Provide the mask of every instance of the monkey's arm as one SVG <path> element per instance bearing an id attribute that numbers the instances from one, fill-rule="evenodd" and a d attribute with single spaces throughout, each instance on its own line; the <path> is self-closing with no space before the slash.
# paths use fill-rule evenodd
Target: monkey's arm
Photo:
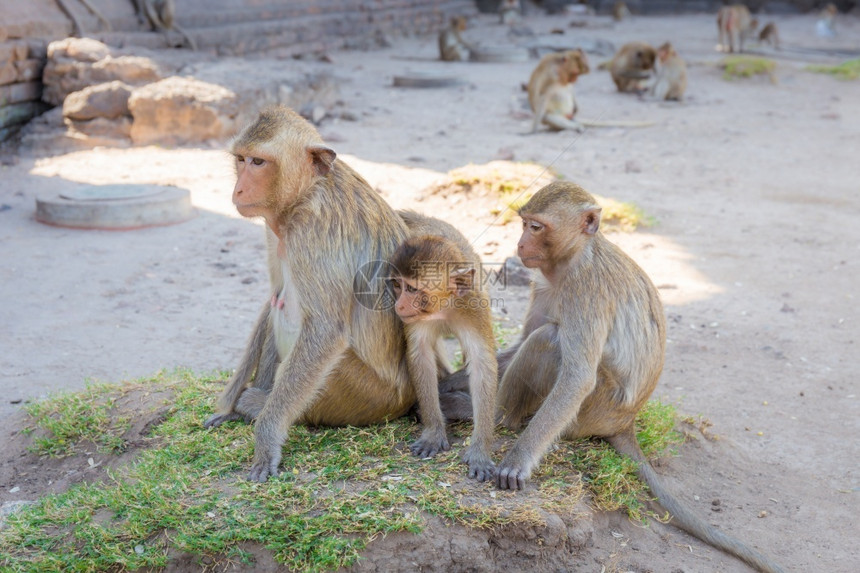
<path id="1" fill-rule="evenodd" d="M 289 428 L 309 407 L 325 383 L 326 375 L 334 366 L 347 347 L 347 341 L 343 327 L 329 317 L 311 317 L 305 316 L 296 343 L 289 357 L 278 369 L 273 389 L 257 420 L 255 428 L 255 453 L 248 479 L 252 481 L 265 482 L 269 476 L 277 476 L 282 454 L 282 446 Z"/>
<path id="2" fill-rule="evenodd" d="M 625 70 L 618 73 L 617 75 L 624 78 L 631 79 L 647 79 L 651 77 L 651 74 L 647 71 Z"/>
<path id="3" fill-rule="evenodd" d="M 217 411 L 204 422 L 204 427 L 209 428 L 216 427 L 228 421 L 237 419 L 243 416 L 234 410 L 237 400 L 258 368 L 267 337 L 270 333 L 269 322 L 269 317 L 271 310 L 271 304 L 268 300 L 263 306 L 254 327 L 239 366 L 218 400 Z"/>
<path id="4" fill-rule="evenodd" d="M 568 316 L 566 321 L 558 327 L 558 348 L 560 363 L 553 385 L 543 402 L 511 450 L 505 457 L 498 471 L 497 484 L 500 489 L 523 489 L 527 480 L 550 446 L 567 428 L 574 424 L 582 402 L 596 388 L 597 372 L 603 346 L 608 335 L 607 320 L 589 313 L 582 313 L 576 316 Z M 575 304 L 568 307 L 571 315 L 580 311 Z"/>
<path id="5" fill-rule="evenodd" d="M 436 341 L 431 339 L 435 333 L 430 328 L 423 325 L 417 325 L 407 330 L 409 372 L 416 390 L 421 420 L 424 427 L 420 438 L 409 446 L 412 454 L 420 458 L 434 457 L 438 452 L 449 450 L 450 446 L 446 432 L 445 419 L 440 406 L 437 370 Z"/>

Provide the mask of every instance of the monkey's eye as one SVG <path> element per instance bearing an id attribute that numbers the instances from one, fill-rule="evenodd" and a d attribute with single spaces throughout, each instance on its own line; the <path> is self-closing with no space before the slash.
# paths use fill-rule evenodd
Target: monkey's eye
<path id="1" fill-rule="evenodd" d="M 387 280 L 389 286 L 398 297 L 400 293 L 402 289 L 401 290 L 400 282 L 396 279 L 391 278 Z"/>
<path id="2" fill-rule="evenodd" d="M 252 158 L 251 161 L 252 164 L 256 166 L 263 165 L 261 164 L 265 163 L 265 160 L 261 158 Z"/>
<path id="3" fill-rule="evenodd" d="M 239 163 L 243 163 L 245 159 L 244 156 L 240 155 L 236 155 L 236 161 Z"/>
<path id="4" fill-rule="evenodd" d="M 407 283 L 405 289 L 407 293 L 414 293 L 418 292 L 419 289 Z"/>

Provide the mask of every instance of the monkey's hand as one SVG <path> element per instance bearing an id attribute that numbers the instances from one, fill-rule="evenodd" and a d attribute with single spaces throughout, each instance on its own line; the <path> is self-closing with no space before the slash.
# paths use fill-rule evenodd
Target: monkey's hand
<path id="1" fill-rule="evenodd" d="M 444 426 L 438 429 L 436 428 L 425 428 L 420 438 L 410 446 L 410 450 L 413 455 L 420 458 L 427 458 L 434 457 L 438 452 L 450 450 L 450 446 Z"/>
<path id="2" fill-rule="evenodd" d="M 471 444 L 465 451 L 462 457 L 463 461 L 469 466 L 469 471 L 468 476 L 475 479 L 480 482 L 488 481 L 496 477 L 496 469 L 495 465 L 486 452 L 474 444 Z"/>
<path id="3" fill-rule="evenodd" d="M 243 416 L 235 412 L 230 412 L 225 414 L 219 413 L 214 414 L 205 420 L 203 424 L 204 428 L 214 428 L 219 426 L 224 423 L 243 418 Z"/>
<path id="4" fill-rule="evenodd" d="M 519 457 L 515 455 L 513 450 L 506 457 L 500 466 L 496 477 L 496 481 L 498 489 L 519 490 L 524 489 L 526 482 L 531 474 L 531 464 L 521 460 L 515 459 Z"/>
<path id="5" fill-rule="evenodd" d="M 268 427 L 262 420 L 258 420 L 255 429 L 255 436 L 256 440 L 254 457 L 251 469 L 248 476 L 248 480 L 263 483 L 270 477 L 277 477 L 278 469 L 282 456 L 282 446 L 285 436 L 279 436 L 277 432 Z"/>

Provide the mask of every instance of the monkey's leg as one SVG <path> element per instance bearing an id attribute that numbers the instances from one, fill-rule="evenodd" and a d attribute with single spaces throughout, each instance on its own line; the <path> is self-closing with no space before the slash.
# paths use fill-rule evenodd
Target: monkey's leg
<path id="1" fill-rule="evenodd" d="M 101 12 L 92 5 L 89 0 L 80 0 L 82 4 L 101 21 L 107 31 L 111 31 L 112 29 L 110 23 Z"/>
<path id="2" fill-rule="evenodd" d="M 83 36 L 83 28 L 75 15 L 68 7 L 65 0 L 55 0 L 57 4 L 66 15 L 72 20 L 73 26 L 73 35 L 77 35 L 79 37 Z"/>
<path id="3" fill-rule="evenodd" d="M 535 413 L 550 391 L 557 377 L 560 354 L 558 343 L 557 325 L 547 324 L 538 328 L 521 343 L 516 353 L 506 367 L 499 386 L 497 400 L 501 424 L 511 429 L 518 429 L 524 418 Z"/>
<path id="4" fill-rule="evenodd" d="M 216 427 L 225 422 L 241 418 L 242 414 L 236 412 L 235 408 L 237 401 L 248 383 L 252 378 L 260 363 L 261 357 L 268 340 L 273 339 L 269 322 L 271 306 L 267 301 L 259 315 L 239 366 L 219 398 L 216 413 L 209 417 L 204 423 L 205 428 Z"/>
<path id="5" fill-rule="evenodd" d="M 268 330 L 258 366 L 252 381 L 252 386 L 244 389 L 235 404 L 234 411 L 238 414 L 247 422 L 251 422 L 257 418 L 262 410 L 273 386 L 278 367 L 280 363 L 274 333 Z"/>
<path id="6" fill-rule="evenodd" d="M 559 114 L 548 114 L 543 117 L 543 122 L 551 128 L 557 130 L 568 130 L 566 129 L 574 130 L 578 132 L 582 132 L 586 129 L 582 124 L 576 121 Z"/>
<path id="7" fill-rule="evenodd" d="M 197 46 L 195 42 L 187 32 L 177 24 L 175 22 L 172 27 L 183 36 L 188 45 L 193 51 L 197 51 Z"/>

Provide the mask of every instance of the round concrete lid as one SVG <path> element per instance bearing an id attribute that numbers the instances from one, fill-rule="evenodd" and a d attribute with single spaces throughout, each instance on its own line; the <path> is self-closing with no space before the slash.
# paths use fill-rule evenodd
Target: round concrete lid
<path id="1" fill-rule="evenodd" d="M 179 188 L 153 185 L 107 185 L 78 188 L 36 198 L 36 221 L 55 226 L 88 229 L 123 230 L 174 224 L 186 221 L 196 214 L 191 204 L 189 190 Z"/>
<path id="2" fill-rule="evenodd" d="M 529 60 L 529 53 L 527 49 L 523 48 L 499 46 L 488 46 L 484 47 L 477 47 L 473 48 L 470 54 L 470 60 L 475 62 L 496 63 L 514 63 L 525 62 Z"/>
<path id="3" fill-rule="evenodd" d="M 78 201 L 90 201 L 113 200 L 137 198 L 159 194 L 165 191 L 163 187 L 151 185 L 120 185 L 103 185 L 79 188 L 61 191 L 59 195 L 61 198 Z"/>
<path id="4" fill-rule="evenodd" d="M 456 86 L 462 83 L 461 79 L 455 76 L 444 75 L 426 72 L 409 72 L 399 75 L 395 75 L 393 79 L 393 86 L 400 87 L 432 88 Z"/>

